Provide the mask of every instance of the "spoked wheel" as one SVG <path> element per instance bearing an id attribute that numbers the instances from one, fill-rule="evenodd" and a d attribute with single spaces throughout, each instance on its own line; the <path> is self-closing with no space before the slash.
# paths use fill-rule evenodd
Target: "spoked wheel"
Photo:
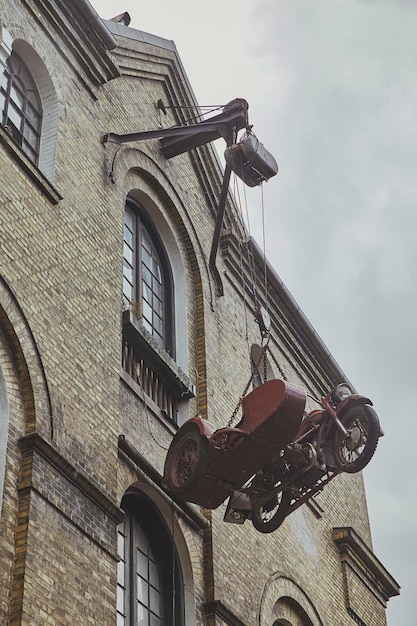
<path id="1" fill-rule="evenodd" d="M 334 439 L 334 454 L 336 462 L 339 468 L 348 473 L 355 473 L 364 469 L 371 459 L 375 452 L 380 434 L 379 418 L 373 408 L 368 405 L 364 405 L 353 408 L 345 414 L 341 420 L 343 425 L 347 431 L 346 436 L 339 430 L 336 431 Z"/>
<path id="2" fill-rule="evenodd" d="M 252 506 L 251 515 L 252 523 L 256 530 L 262 533 L 269 533 L 275 531 L 283 522 L 288 513 L 290 506 L 292 496 L 289 490 L 277 493 L 270 501 L 260 503 L 256 503 Z"/>
<path id="3" fill-rule="evenodd" d="M 207 465 L 209 444 L 207 438 L 201 435 L 197 428 L 191 428 L 186 430 L 176 438 L 174 437 L 166 459 L 164 474 L 167 485 L 171 491 L 180 495 L 185 495 L 187 491 L 195 487 L 200 482 L 204 475 Z"/>

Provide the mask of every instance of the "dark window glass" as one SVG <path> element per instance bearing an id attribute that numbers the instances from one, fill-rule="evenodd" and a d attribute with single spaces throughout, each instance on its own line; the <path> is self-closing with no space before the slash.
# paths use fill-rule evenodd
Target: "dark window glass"
<path id="1" fill-rule="evenodd" d="M 6 68 L 1 78 L 0 89 L 0 105 L 2 113 L 2 125 L 21 147 L 31 161 L 38 163 L 42 118 L 42 108 L 38 90 L 32 76 L 21 58 L 13 51 L 11 55 L 6 62 Z"/>
<path id="2" fill-rule="evenodd" d="M 123 497 L 122 506 L 126 516 L 125 521 L 118 528 L 118 549 L 119 553 L 117 603 L 117 626 L 170 626 L 174 625 L 182 626 L 184 622 L 183 595 L 182 577 L 175 549 L 168 530 L 154 505 L 146 498 L 138 494 L 130 494 Z"/>
<path id="3" fill-rule="evenodd" d="M 157 231 L 141 207 L 135 202 L 128 200 L 125 211 L 124 234 L 123 283 L 123 300 L 125 306 L 132 309 L 140 317 L 145 328 L 166 351 L 172 354 L 172 329 L 173 325 L 172 284 L 171 274 L 167 255 Z"/>

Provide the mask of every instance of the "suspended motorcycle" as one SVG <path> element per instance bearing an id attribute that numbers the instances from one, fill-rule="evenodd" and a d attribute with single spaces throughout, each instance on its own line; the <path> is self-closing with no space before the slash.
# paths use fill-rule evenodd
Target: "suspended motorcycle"
<path id="1" fill-rule="evenodd" d="M 324 397 L 320 399 L 313 398 L 321 407 L 307 414 L 302 421 L 294 441 L 281 450 L 273 460 L 259 471 L 243 491 L 248 494 L 251 504 L 251 517 L 253 525 L 261 532 L 272 532 L 280 526 L 288 514 L 292 512 L 317 493 L 340 472 L 355 473 L 364 469 L 374 455 L 379 439 L 383 434 L 378 417 L 372 406 L 372 401 L 361 395 L 355 394 L 348 384 L 342 383 Z"/>
<path id="2" fill-rule="evenodd" d="M 345 382 L 318 401 L 320 408 L 305 415 L 306 391 L 279 378 L 265 382 L 242 399 L 242 418 L 236 427 L 217 429 L 207 420 L 197 417 L 188 420 L 174 436 L 165 462 L 163 483 L 174 496 L 207 508 L 215 509 L 230 496 L 224 520 L 242 524 L 249 516 L 258 532 L 268 533 L 277 529 L 288 515 L 319 491 L 340 472 L 354 473 L 362 470 L 372 458 L 382 433 L 377 416 L 369 399 L 354 393 Z"/>

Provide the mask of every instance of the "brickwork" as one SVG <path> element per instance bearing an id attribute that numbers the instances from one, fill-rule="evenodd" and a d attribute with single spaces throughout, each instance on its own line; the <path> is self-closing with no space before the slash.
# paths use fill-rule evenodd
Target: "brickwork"
<path id="1" fill-rule="evenodd" d="M 224 505 L 212 512 L 173 502 L 160 483 L 166 452 L 177 426 L 122 368 L 122 323 L 123 214 L 128 194 L 142 204 L 161 234 L 171 264 L 175 288 L 176 365 L 190 382 L 191 398 L 179 396 L 179 422 L 198 413 L 218 426 L 225 426 L 234 413 L 251 373 L 251 346 L 262 343 L 258 326 L 253 322 L 255 304 L 268 304 L 274 328 L 270 346 L 287 378 L 319 395 L 343 376 L 290 299 L 272 268 L 268 268 L 269 298 L 267 303 L 259 254 L 243 243 L 243 226 L 230 196 L 226 203 L 225 231 L 216 261 L 225 294 L 219 298 L 208 264 L 222 175 L 210 144 L 166 160 L 156 139 L 120 145 L 101 142 L 105 133 L 128 133 L 185 123 L 186 115 L 182 109 L 170 109 L 164 117 L 155 105 L 160 98 L 170 106 L 196 105 L 173 43 L 114 24 L 107 38 L 92 20 L 86 0 L 74 3 L 40 0 L 34 13 L 31 1 L 0 0 L 2 34 L 1 61 L 5 59 L 15 37 L 21 57 L 34 53 L 31 65 L 49 105 L 46 127 L 45 167 L 32 165 L 4 129 L 0 128 L 0 240 L 0 320 L 1 416 L 8 432 L 7 448 L 0 448 L 0 461 L 4 467 L 0 525 L 0 622 L 11 626 L 97 624 L 116 626 L 117 526 L 124 516 L 119 507 L 126 491 L 133 488 L 153 501 L 176 547 L 184 581 L 185 626 L 266 626 L 281 618 L 296 626 L 303 616 L 315 626 L 352 626 L 354 610 L 372 625 L 370 605 L 381 626 L 385 623 L 384 604 L 368 602 L 368 589 L 344 573 L 332 528 L 352 528 L 371 551 L 371 538 L 362 476 L 339 476 L 317 498 L 317 508 L 305 506 L 293 513 L 276 533 L 261 536 L 249 522 L 241 526 L 223 523 Z M 359 600 L 353 607 L 346 602 L 347 583 Z M 122 434 L 133 452 L 130 456 L 118 445 Z M 119 44 L 113 51 L 106 48 L 113 35 Z M 270 365 L 277 378 L 280 370 L 270 357 Z"/>

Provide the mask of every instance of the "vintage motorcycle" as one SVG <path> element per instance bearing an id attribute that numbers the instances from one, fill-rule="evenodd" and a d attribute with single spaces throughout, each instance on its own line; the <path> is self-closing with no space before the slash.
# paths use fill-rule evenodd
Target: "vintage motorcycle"
<path id="1" fill-rule="evenodd" d="M 368 398 L 354 393 L 348 384 L 342 383 L 321 399 L 313 398 L 321 407 L 306 414 L 294 440 L 278 453 L 276 457 L 258 473 L 253 478 L 247 492 L 251 502 L 251 520 L 256 529 L 263 533 L 275 531 L 282 523 L 286 516 L 320 491 L 340 472 L 355 473 L 364 469 L 374 455 L 379 439 L 383 434 L 377 414 L 372 407 L 372 402 Z"/>
<path id="2" fill-rule="evenodd" d="M 348 384 L 342 383 L 321 399 L 311 397 L 321 407 L 306 414 L 305 409 L 307 394 L 303 389 L 281 379 L 272 379 L 263 383 L 242 399 L 242 420 L 234 427 L 216 429 L 209 421 L 197 416 L 187 421 L 174 436 L 165 461 L 163 484 L 174 496 L 214 510 L 230 496 L 224 520 L 240 524 L 250 517 L 255 528 L 262 533 L 268 533 L 277 529 L 288 515 L 324 488 L 326 484 L 341 472 L 353 473 L 361 471 L 371 460 L 382 432 L 377 415 L 369 399 L 355 393 Z"/>

